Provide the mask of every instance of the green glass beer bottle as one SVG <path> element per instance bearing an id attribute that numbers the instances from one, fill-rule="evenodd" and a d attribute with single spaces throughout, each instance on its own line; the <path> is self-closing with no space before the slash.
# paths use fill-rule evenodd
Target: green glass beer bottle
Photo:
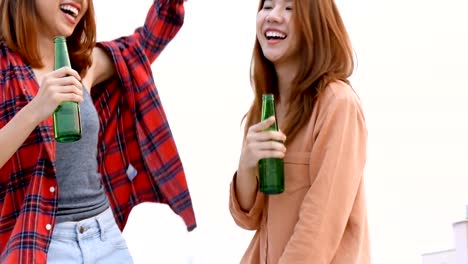
<path id="1" fill-rule="evenodd" d="M 81 125 L 79 104 L 71 101 L 67 101 L 63 102 L 58 106 L 53 115 L 54 127 L 54 132 L 56 141 L 64 143 L 73 142 L 79 140 L 81 137 Z M 66 41 L 65 37 L 59 36 L 54 38 L 55 53 L 54 68 L 55 70 L 66 66 L 71 67 Z"/>
<path id="2" fill-rule="evenodd" d="M 284 170 L 283 159 L 275 158 L 267 158 L 259 160 L 259 179 L 260 191 L 266 194 L 281 194 L 284 190 Z M 274 95 L 272 94 L 264 94 L 262 98 L 262 104 L 261 121 L 265 120 L 272 116 L 276 116 L 275 110 Z M 278 126 L 276 122 L 266 129 L 271 130 L 278 131 Z"/>

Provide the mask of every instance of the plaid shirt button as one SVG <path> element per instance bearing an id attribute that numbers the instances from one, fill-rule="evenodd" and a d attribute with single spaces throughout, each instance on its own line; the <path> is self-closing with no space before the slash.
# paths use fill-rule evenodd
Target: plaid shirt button
<path id="1" fill-rule="evenodd" d="M 52 228 L 51 224 L 47 224 L 45 228 L 46 228 L 46 230 L 50 231 Z"/>
<path id="2" fill-rule="evenodd" d="M 55 191 L 55 187 L 51 186 L 49 190 L 50 190 L 51 193 L 54 193 Z"/>

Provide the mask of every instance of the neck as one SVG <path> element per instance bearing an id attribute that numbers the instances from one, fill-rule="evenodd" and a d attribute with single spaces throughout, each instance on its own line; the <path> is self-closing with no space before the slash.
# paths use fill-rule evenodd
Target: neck
<path id="1" fill-rule="evenodd" d="M 53 71 L 54 65 L 54 44 L 53 39 L 39 35 L 37 41 L 38 39 L 38 49 L 42 62 L 44 66 L 40 69 L 48 72 Z"/>
<path id="2" fill-rule="evenodd" d="M 281 104 L 286 106 L 289 101 L 291 89 L 291 86 L 295 77 L 297 71 L 297 67 L 298 67 L 297 63 L 283 63 L 281 64 L 275 64 L 275 68 L 278 79 L 279 92 L 281 100 Z"/>

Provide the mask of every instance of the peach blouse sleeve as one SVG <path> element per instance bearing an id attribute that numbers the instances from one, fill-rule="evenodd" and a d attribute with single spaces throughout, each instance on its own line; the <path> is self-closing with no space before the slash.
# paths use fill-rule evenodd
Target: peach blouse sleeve
<path id="1" fill-rule="evenodd" d="M 251 209 L 247 211 L 242 210 L 240 206 L 237 198 L 236 189 L 236 180 L 237 174 L 236 172 L 230 185 L 230 191 L 229 208 L 232 216 L 237 225 L 245 229 L 250 230 L 255 230 L 259 229 L 265 200 L 264 194 L 258 191 L 256 196 L 255 201 Z"/>
<path id="2" fill-rule="evenodd" d="M 279 263 L 303 263 L 326 264 L 332 263 L 339 246 L 356 199 L 357 194 L 361 184 L 366 157 L 366 151 L 367 131 L 364 118 L 358 98 L 353 92 L 345 92 L 341 94 L 333 93 L 320 103 L 315 129 L 309 135 L 314 137 L 314 143 L 311 152 L 309 175 L 311 183 L 310 188 L 307 192 L 300 210 L 299 219 L 295 227 L 294 232 L 281 257 Z M 347 263 L 352 263 L 359 256 L 353 256 L 354 252 L 349 252 L 349 258 Z M 354 243 L 365 244 L 358 241 Z"/>

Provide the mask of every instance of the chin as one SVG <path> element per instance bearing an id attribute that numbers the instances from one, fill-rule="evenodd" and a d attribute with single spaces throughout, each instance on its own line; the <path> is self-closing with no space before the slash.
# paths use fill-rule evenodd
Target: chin
<path id="1" fill-rule="evenodd" d="M 284 55 L 285 55 L 283 51 L 276 49 L 275 50 L 269 49 L 265 49 L 267 50 L 263 51 L 263 56 L 264 54 L 265 58 L 274 63 L 278 61 L 283 59 Z"/>
<path id="2" fill-rule="evenodd" d="M 70 37 L 73 33 L 75 31 L 66 31 L 68 32 L 64 32 L 63 35 L 63 36 L 68 37 Z"/>
<path id="3" fill-rule="evenodd" d="M 74 27 L 73 29 L 69 28 L 63 28 L 63 29 L 58 31 L 58 35 L 64 36 L 65 37 L 69 37 L 73 34 L 74 30 Z"/>
<path id="4" fill-rule="evenodd" d="M 282 56 L 280 55 L 278 55 L 274 54 L 276 55 L 270 54 L 264 54 L 265 58 L 269 60 L 270 62 L 274 63 L 280 61 Z"/>

